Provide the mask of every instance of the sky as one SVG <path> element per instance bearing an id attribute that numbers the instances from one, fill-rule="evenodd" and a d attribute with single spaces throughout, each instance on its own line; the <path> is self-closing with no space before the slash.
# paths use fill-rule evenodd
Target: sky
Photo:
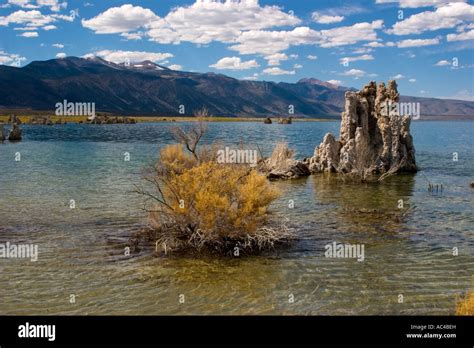
<path id="1" fill-rule="evenodd" d="M 474 5 L 468 0 L 351 0 L 347 1 L 333 0 L 145 0 L 137 1 L 98 0 L 0 0 L 0 64 L 22 67 L 36 60 L 60 59 L 69 56 L 85 57 L 98 56 L 110 61 L 119 62 L 150 60 L 175 70 L 221 73 L 239 79 L 296 82 L 303 78 L 315 78 L 338 85 L 360 88 L 370 80 L 381 81 L 396 79 L 402 94 L 415 96 L 474 100 Z"/>

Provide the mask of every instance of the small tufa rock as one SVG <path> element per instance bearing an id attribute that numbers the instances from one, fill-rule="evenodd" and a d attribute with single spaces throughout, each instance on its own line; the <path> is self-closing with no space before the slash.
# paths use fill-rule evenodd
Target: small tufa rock
<path id="1" fill-rule="evenodd" d="M 310 175 L 311 174 L 307 166 L 304 162 L 293 159 L 293 152 L 289 150 L 286 144 L 280 143 L 276 145 L 276 146 L 271 156 L 265 160 L 261 162 L 260 169 L 262 171 L 266 174 L 269 179 L 293 179 Z"/>
<path id="2" fill-rule="evenodd" d="M 409 129 L 410 125 L 410 117 L 386 112 L 385 107 L 390 103 L 398 103 L 399 99 L 396 82 L 391 80 L 388 85 L 388 89 L 383 82 L 377 87 L 373 80 L 359 92 L 345 92 L 345 110 L 342 115 L 339 140 L 329 133 L 325 137 L 323 141 L 315 150 L 314 155 L 308 162 L 309 169 L 313 172 L 330 172 L 358 174 L 364 177 L 368 175 L 380 175 L 399 172 L 416 172 L 415 151 L 411 134 Z"/>
<path id="3" fill-rule="evenodd" d="M 266 119 L 265 117 L 264 124 L 272 124 L 272 122 L 271 118 L 267 117 Z"/>
<path id="4" fill-rule="evenodd" d="M 474 182 L 473 180 L 470 184 L 470 187 L 473 188 L 474 188 Z"/>
<path id="5" fill-rule="evenodd" d="M 278 120 L 278 124 L 292 124 L 292 117 L 287 117 L 289 118 L 279 118 Z"/>
<path id="6" fill-rule="evenodd" d="M 12 128 L 10 131 L 8 138 L 9 141 L 21 141 L 22 137 L 22 132 L 20 128 L 17 124 L 13 124 Z"/>
<path id="7" fill-rule="evenodd" d="M 5 141 L 6 137 L 4 131 L 4 127 L 3 123 L 0 123 L 0 142 L 1 142 Z"/>

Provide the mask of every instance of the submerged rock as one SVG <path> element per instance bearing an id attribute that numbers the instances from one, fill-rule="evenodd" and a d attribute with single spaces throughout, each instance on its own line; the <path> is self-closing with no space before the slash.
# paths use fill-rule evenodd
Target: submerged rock
<path id="1" fill-rule="evenodd" d="M 21 141 L 22 137 L 22 132 L 20 128 L 17 124 L 13 124 L 13 125 L 10 131 L 8 138 L 9 141 Z"/>
<path id="2" fill-rule="evenodd" d="M 322 172 L 350 173 L 364 176 L 369 175 L 379 175 L 400 172 L 415 172 L 417 168 L 415 160 L 415 151 L 410 130 L 410 115 L 401 116 L 390 107 L 399 101 L 399 95 L 395 81 L 390 80 L 387 88 L 383 82 L 377 87 L 373 81 L 357 92 L 345 92 L 345 110 L 342 115 L 339 141 L 329 132 L 324 138 L 323 142 L 315 149 L 314 156 L 307 161 L 309 168 L 313 173 Z"/>
<path id="3" fill-rule="evenodd" d="M 310 171 L 305 163 L 301 161 L 293 159 L 293 152 L 289 150 L 286 144 L 279 143 L 276 146 L 271 156 L 260 163 L 260 170 L 264 172 L 269 179 L 293 179 L 311 175 Z"/>
<path id="4" fill-rule="evenodd" d="M 292 124 L 292 117 L 287 117 L 289 118 L 279 118 L 278 121 L 279 124 Z"/>
<path id="5" fill-rule="evenodd" d="M 2 124 L 0 124 L 0 142 L 3 142 L 6 138 L 5 134 L 4 133 L 4 125 Z"/>

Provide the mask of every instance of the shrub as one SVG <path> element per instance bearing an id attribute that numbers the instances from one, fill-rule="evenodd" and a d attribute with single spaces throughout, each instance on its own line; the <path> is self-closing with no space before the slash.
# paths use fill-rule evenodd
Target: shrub
<path id="1" fill-rule="evenodd" d="M 474 314 L 474 290 L 472 290 L 464 297 L 466 298 L 462 299 L 457 303 L 456 308 L 456 315 L 464 315 L 473 316 Z"/>
<path id="2" fill-rule="evenodd" d="M 148 211 L 155 243 L 167 252 L 171 250 L 196 249 L 205 248 L 222 252 L 233 250 L 236 246 L 241 250 L 259 250 L 270 248 L 291 238 L 291 233 L 285 226 L 273 227 L 269 226 L 269 206 L 280 194 L 267 180 L 264 176 L 245 164 L 221 164 L 216 161 L 215 148 L 209 145 L 198 149 L 197 144 L 202 136 L 199 126 L 191 131 L 190 135 L 182 130 L 175 132 L 182 143 L 166 146 L 160 152 L 160 160 L 143 176 L 149 184 L 147 188 L 141 187 L 138 192 L 149 198 L 144 208 Z"/>

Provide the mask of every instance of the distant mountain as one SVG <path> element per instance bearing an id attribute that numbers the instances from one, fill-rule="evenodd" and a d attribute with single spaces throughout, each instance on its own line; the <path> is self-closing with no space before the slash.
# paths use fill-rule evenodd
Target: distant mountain
<path id="1" fill-rule="evenodd" d="M 184 105 L 185 115 L 192 115 L 205 105 L 213 116 L 242 116 L 257 117 L 287 115 L 291 104 L 294 109 L 294 116 L 307 117 L 339 117 L 344 104 L 344 93 L 349 89 L 315 79 L 303 79 L 296 83 L 279 83 L 260 81 L 247 81 L 235 79 L 222 74 L 185 72 L 172 70 L 149 61 L 127 64 L 116 64 L 97 57 L 85 59 L 73 57 L 43 61 L 35 61 L 22 68 L 4 66 L 0 66 L 0 109 L 13 109 L 54 110 L 56 103 L 66 100 L 73 102 L 95 102 L 96 110 L 116 114 L 179 116 L 180 105 Z M 422 105 L 421 110 L 423 115 L 474 115 L 474 102 L 407 97 L 406 101 L 419 101 Z"/>

